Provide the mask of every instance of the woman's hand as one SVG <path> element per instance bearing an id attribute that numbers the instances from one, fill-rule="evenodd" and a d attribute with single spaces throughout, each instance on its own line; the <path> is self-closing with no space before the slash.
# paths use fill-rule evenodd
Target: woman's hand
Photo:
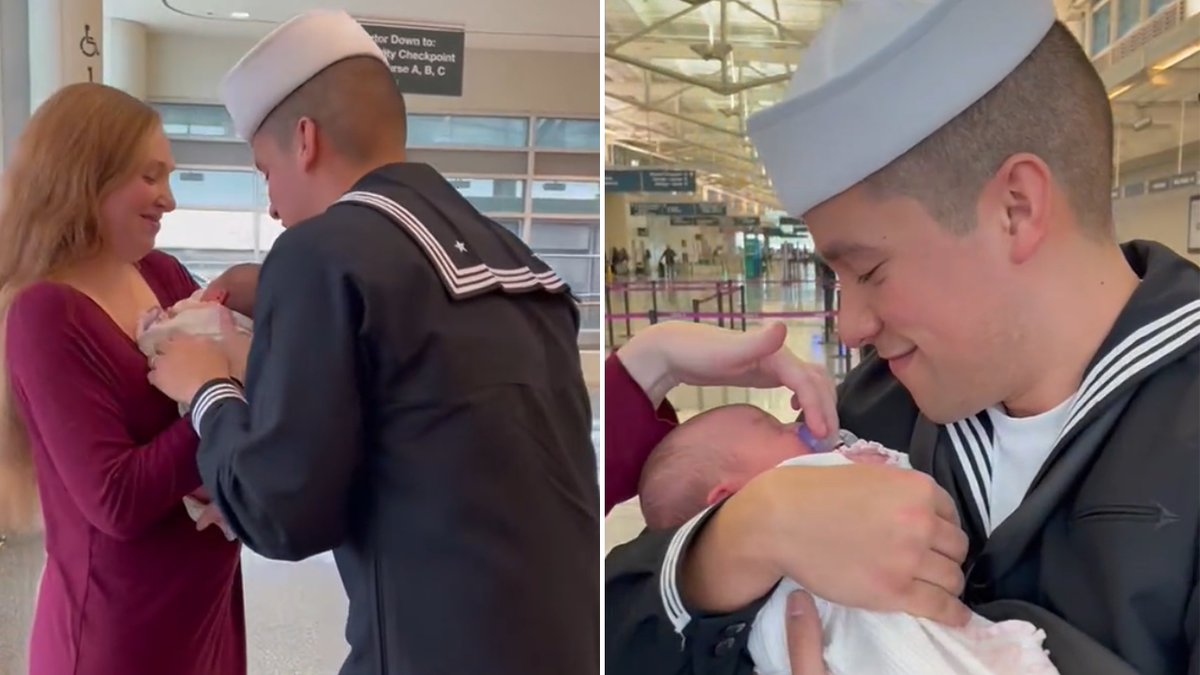
<path id="1" fill-rule="evenodd" d="M 804 412 L 805 420 L 816 436 L 823 437 L 837 431 L 836 386 L 824 366 L 803 361 L 784 345 L 787 334 L 787 326 L 777 323 L 745 333 L 704 324 L 685 322 L 668 322 L 653 326 L 633 338 L 616 353 L 629 374 L 647 394 L 652 404 L 657 408 L 671 389 L 681 384 L 700 386 L 738 386 L 764 389 L 786 387 L 793 392 L 792 406 Z"/>

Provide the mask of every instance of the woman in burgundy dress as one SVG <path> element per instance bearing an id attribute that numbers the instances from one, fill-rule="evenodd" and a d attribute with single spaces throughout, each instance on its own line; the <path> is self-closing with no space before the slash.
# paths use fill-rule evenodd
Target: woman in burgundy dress
<path id="1" fill-rule="evenodd" d="M 81 83 L 60 90 L 37 110 L 19 140 L 16 154 L 6 171 L 0 218 L 0 306 L 4 319 L 4 379 L 10 398 L 3 402 L 2 486 L 28 480 L 31 457 L 44 526 L 47 560 L 40 587 L 30 646 L 30 675 L 243 675 L 247 671 L 239 544 L 227 542 L 218 527 L 198 531 L 181 500 L 202 485 L 194 459 L 199 439 L 174 403 L 148 383 L 148 364 L 134 341 L 139 320 L 150 308 L 167 307 L 194 292 L 196 284 L 176 259 L 153 250 L 162 215 L 175 207 L 167 179 L 174 166 L 158 115 L 149 106 L 113 88 Z M 8 502 L 6 515 L 39 510 Z"/>

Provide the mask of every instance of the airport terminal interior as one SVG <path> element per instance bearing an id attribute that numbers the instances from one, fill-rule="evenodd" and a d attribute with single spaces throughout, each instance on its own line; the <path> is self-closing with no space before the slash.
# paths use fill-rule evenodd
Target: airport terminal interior
<path id="1" fill-rule="evenodd" d="M 822 282 L 804 222 L 778 211 L 771 186 L 745 135 L 746 117 L 781 100 L 806 41 L 841 4 L 835 0 L 715 0 L 704 2 L 669 0 L 606 0 L 605 25 L 605 249 L 608 262 L 606 345 L 617 347 L 655 321 L 678 320 L 718 323 L 740 330 L 770 321 L 787 322 L 790 347 L 803 357 L 826 362 L 837 378 L 859 358 L 838 342 L 836 331 L 837 290 Z M 1055 0 L 1059 16 L 1086 48 L 1108 89 L 1115 119 L 1116 159 L 1113 205 L 1119 238 L 1156 240 L 1200 263 L 1200 0 Z M 680 387 L 669 397 L 682 418 L 728 403 L 753 403 L 786 420 L 794 416 L 786 391 L 753 391 L 723 387 Z M 605 523 L 607 549 L 633 538 L 644 525 L 635 501 L 616 507 Z"/>
<path id="2" fill-rule="evenodd" d="M 593 442 L 601 454 L 601 373 L 603 358 L 650 325 L 667 320 L 697 321 L 743 330 L 774 320 L 789 325 L 789 346 L 842 376 L 860 357 L 837 340 L 837 283 L 823 275 L 803 220 L 783 212 L 745 134 L 746 116 L 781 100 L 804 44 L 841 3 L 837 0 L 604 0 L 489 0 L 348 0 L 336 3 L 299 0 L 0 0 L 0 157 L 7 158 L 33 106 L 78 76 L 115 85 L 151 103 L 160 113 L 178 169 L 170 179 L 179 209 L 165 216 L 157 244 L 183 261 L 198 280 L 209 280 L 234 263 L 263 260 L 282 229 L 270 215 L 265 183 L 217 96 L 220 77 L 262 36 L 294 14 L 320 6 L 347 10 L 379 39 L 422 39 L 432 45 L 432 62 L 452 65 L 400 83 L 407 88 L 409 159 L 432 164 L 481 211 L 519 236 L 570 285 L 581 306 L 580 354 L 592 398 Z M 1059 15 L 1090 53 L 1110 92 L 1117 143 L 1113 207 L 1120 239 L 1154 239 L 1200 263 L 1200 0 L 1055 0 Z M 345 656 L 345 594 L 329 554 L 294 563 L 271 562 L 248 551 L 244 553 L 251 675 L 317 675 L 336 672 Z M 0 675 L 22 673 L 29 618 L 44 555 L 38 538 L 0 538 Z M 782 418 L 791 415 L 788 392 L 682 386 L 670 396 L 683 418 L 716 405 L 751 402 Z M 635 502 L 619 506 L 605 522 L 608 548 L 634 537 L 642 525 Z"/>
<path id="3" fill-rule="evenodd" d="M 595 444 L 599 445 L 599 372 L 602 343 L 603 246 L 601 236 L 600 9 L 595 0 L 474 2 L 463 0 L 308 2 L 296 0 L 0 0 L 0 104 L 3 150 L 8 153 L 32 107 L 64 83 L 64 63 L 82 53 L 93 79 L 117 86 L 152 103 L 159 110 L 178 169 L 170 180 L 179 209 L 165 216 L 157 245 L 181 259 L 198 279 L 211 279 L 234 263 L 263 260 L 282 228 L 269 216 L 264 177 L 254 169 L 248 146 L 235 137 L 230 119 L 217 96 L 220 78 L 255 42 L 292 15 L 318 7 L 347 10 L 374 35 L 418 36 L 436 43 L 433 63 L 454 64 L 407 89 L 409 159 L 435 166 L 474 206 L 520 237 L 570 285 L 583 308 L 579 345 L 593 402 Z M 265 561 L 247 550 L 244 557 L 251 675 L 321 675 L 336 672 L 345 656 L 345 596 L 330 554 L 294 564 Z M 41 542 L 10 538 L 0 546 L 0 675 L 20 674 L 33 594 L 42 563 Z"/>

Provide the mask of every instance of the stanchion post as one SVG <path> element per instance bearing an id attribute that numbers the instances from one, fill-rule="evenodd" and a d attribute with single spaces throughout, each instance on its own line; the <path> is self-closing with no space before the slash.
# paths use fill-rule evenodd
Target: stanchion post
<path id="1" fill-rule="evenodd" d="M 625 336 L 627 340 L 632 337 L 631 320 L 630 305 L 630 301 L 628 285 L 623 288 L 623 296 L 625 320 L 625 325 L 626 331 Z"/>
<path id="2" fill-rule="evenodd" d="M 741 322 L 741 328 L 742 332 L 746 332 L 747 327 L 746 320 L 746 288 L 744 283 L 739 285 L 740 306 Z"/>
<path id="3" fill-rule="evenodd" d="M 718 314 L 718 326 L 724 328 L 725 323 L 724 298 L 724 290 L 721 283 L 717 283 L 716 295 Z M 730 298 L 730 308 L 732 311 L 732 298 Z M 730 326 L 732 329 L 732 317 L 730 320 Z"/>
<path id="4" fill-rule="evenodd" d="M 658 312 L 657 295 L 657 284 L 656 280 L 650 280 L 651 290 L 651 304 L 652 306 L 651 311 L 655 318 L 652 322 L 652 325 L 657 323 L 656 317 Z"/>
<path id="5" fill-rule="evenodd" d="M 700 314 L 701 304 L 699 299 L 692 299 L 693 319 L 694 323 L 700 323 Z"/>
<path id="6" fill-rule="evenodd" d="M 606 329 L 607 331 L 608 345 L 610 350 L 616 350 L 613 323 L 610 317 L 612 308 L 611 295 L 611 288 L 606 285 L 605 292 L 605 300 L 604 309 Z"/>
<path id="7" fill-rule="evenodd" d="M 834 328 L 833 321 L 833 314 L 835 302 L 834 296 L 835 292 L 834 284 L 835 282 L 826 275 L 822 275 L 824 316 L 824 325 L 823 336 L 825 344 L 831 344 L 833 337 Z"/>

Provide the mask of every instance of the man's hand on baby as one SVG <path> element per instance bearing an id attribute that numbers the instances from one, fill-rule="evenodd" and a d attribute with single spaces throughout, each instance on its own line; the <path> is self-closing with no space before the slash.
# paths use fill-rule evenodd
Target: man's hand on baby
<path id="1" fill-rule="evenodd" d="M 768 472 L 751 483 L 721 510 L 728 509 L 740 501 L 746 506 L 744 527 L 762 528 L 756 537 L 781 576 L 792 578 L 815 595 L 843 605 L 879 611 L 907 613 L 951 625 L 966 625 L 970 613 L 958 599 L 965 583 L 961 565 L 967 554 L 968 539 L 961 529 L 956 508 L 949 495 L 925 474 L 882 466 L 860 465 L 840 467 L 786 467 Z"/>

